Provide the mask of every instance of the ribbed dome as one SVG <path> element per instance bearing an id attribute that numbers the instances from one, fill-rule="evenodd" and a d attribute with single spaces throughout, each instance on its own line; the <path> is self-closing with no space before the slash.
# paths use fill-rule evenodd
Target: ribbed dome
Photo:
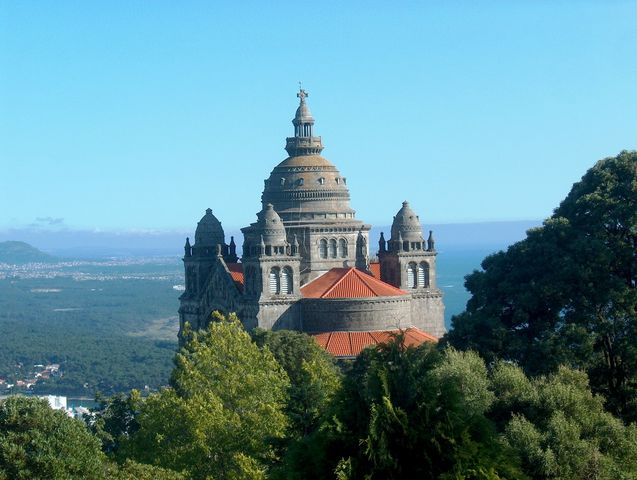
<path id="1" fill-rule="evenodd" d="M 403 241 L 416 242 L 421 242 L 424 240 L 422 236 L 422 229 L 419 218 L 409 205 L 408 201 L 404 201 L 401 208 L 397 213 L 394 219 L 391 229 L 391 240 L 397 241 L 400 233 L 400 236 Z"/>
<path id="2" fill-rule="evenodd" d="M 294 120 L 298 122 L 313 122 L 314 120 L 307 104 L 305 101 L 302 101 L 296 111 Z"/>
<path id="3" fill-rule="evenodd" d="M 262 199 L 264 205 L 271 203 L 284 221 L 305 219 L 309 220 L 330 218 L 335 220 L 342 219 L 352 219 L 354 212 L 350 207 L 349 202 L 350 195 L 346 182 L 338 170 L 330 161 L 319 155 L 290 156 L 274 168 L 265 183 Z"/>
<path id="4" fill-rule="evenodd" d="M 284 245 L 286 242 L 286 234 L 285 227 L 280 217 L 274 209 L 272 204 L 267 204 L 262 211 L 257 214 L 258 221 L 254 225 L 254 232 L 262 235 L 265 245 Z"/>
<path id="5" fill-rule="evenodd" d="M 218 219 L 212 214 L 212 210 L 208 208 L 205 214 L 198 223 L 195 234 L 195 247 L 214 247 L 219 244 L 223 245 L 225 242 L 225 238 L 223 229 Z"/>

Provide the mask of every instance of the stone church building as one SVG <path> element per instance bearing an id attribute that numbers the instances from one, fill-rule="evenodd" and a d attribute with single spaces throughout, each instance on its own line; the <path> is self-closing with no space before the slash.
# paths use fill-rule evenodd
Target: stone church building
<path id="1" fill-rule="evenodd" d="M 419 218 L 406 201 L 393 219 L 389 241 L 382 233 L 378 244 L 377 261 L 370 262 L 369 243 L 369 225 L 358 219 L 350 205 L 350 195 L 346 179 L 332 163 L 321 155 L 323 149 L 322 138 L 314 134 L 314 120 L 307 104 L 307 94 L 302 88 L 297 95 L 301 101 L 293 119 L 294 135 L 286 139 L 286 150 L 289 156 L 275 167 L 266 180 L 256 221 L 243 229 L 243 245 L 240 259 L 234 237 L 227 244 L 221 223 L 208 208 L 197 226 L 193 244 L 186 238 L 184 261 L 185 271 L 185 291 L 180 298 L 180 336 L 186 321 L 195 329 L 206 327 L 214 311 L 235 312 L 247 328 L 290 329 L 310 333 L 329 351 L 340 357 L 354 356 L 366 345 L 379 342 L 397 329 L 406 330 L 406 343 L 418 344 L 444 334 L 444 308 L 441 291 L 436 286 L 436 252 L 432 232 L 425 241 Z"/>

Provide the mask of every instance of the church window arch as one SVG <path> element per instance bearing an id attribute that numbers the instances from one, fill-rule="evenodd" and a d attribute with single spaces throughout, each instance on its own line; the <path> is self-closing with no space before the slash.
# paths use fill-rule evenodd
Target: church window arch
<path id="1" fill-rule="evenodd" d="M 418 266 L 418 287 L 429 287 L 430 283 L 430 268 L 428 262 L 422 261 Z"/>
<path id="2" fill-rule="evenodd" d="M 414 262 L 410 262 L 407 266 L 407 288 L 416 288 L 416 265 Z"/>
<path id="3" fill-rule="evenodd" d="M 326 178 L 322 177 L 318 179 L 318 183 L 321 185 L 324 185 L 325 183 L 325 179 Z"/>
<path id="4" fill-rule="evenodd" d="M 299 178 L 297 181 L 297 185 L 299 186 L 303 186 L 304 184 L 304 178 Z"/>
<path id="5" fill-rule="evenodd" d="M 281 278 L 280 285 L 281 283 L 281 288 L 280 292 L 283 294 L 289 294 L 293 293 L 293 273 L 291 267 L 284 267 L 281 272 Z"/>
<path id="6" fill-rule="evenodd" d="M 274 267 L 270 270 L 269 277 L 269 292 L 272 294 L 279 294 L 281 289 L 280 278 L 280 270 L 278 267 Z"/>
<path id="7" fill-rule="evenodd" d="M 327 258 L 327 253 L 328 247 L 327 240 L 325 239 L 321 239 L 319 243 L 319 254 L 320 258 Z"/>
<path id="8" fill-rule="evenodd" d="M 329 246 L 329 256 L 332 258 L 336 258 L 337 256 L 337 243 L 336 239 L 330 239 Z"/>
<path id="9" fill-rule="evenodd" d="M 347 240 L 343 238 L 342 238 L 340 239 L 339 240 L 339 256 L 342 258 L 347 258 L 348 256 L 348 251 Z"/>

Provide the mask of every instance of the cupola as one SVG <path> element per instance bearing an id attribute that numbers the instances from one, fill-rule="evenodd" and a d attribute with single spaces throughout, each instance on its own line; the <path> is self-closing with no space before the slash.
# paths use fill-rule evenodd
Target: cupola
<path id="1" fill-rule="evenodd" d="M 218 219 L 212 214 L 212 210 L 208 207 L 205 214 L 198 223 L 195 234 L 195 248 L 207 248 L 225 244 L 225 237 L 223 229 Z"/>
<path id="2" fill-rule="evenodd" d="M 390 250 L 394 250 L 427 249 L 424 245 L 424 239 L 422 235 L 422 229 L 418 215 L 412 210 L 407 201 L 404 201 L 401 208 L 394 218 L 391 229 L 391 238 L 389 242 Z"/>
<path id="3" fill-rule="evenodd" d="M 288 137 L 286 140 L 286 150 L 291 157 L 303 155 L 319 155 L 323 149 L 321 137 L 315 137 L 313 131 L 314 123 L 314 119 L 307 104 L 306 99 L 309 95 L 304 89 L 300 88 L 299 92 L 297 93 L 300 103 L 296 111 L 295 116 L 292 122 L 294 126 L 294 137 Z"/>
<path id="4" fill-rule="evenodd" d="M 245 239 L 244 248 L 244 255 L 254 256 L 255 255 L 273 255 L 290 253 L 289 245 L 284 224 L 280 217 L 271 204 L 267 204 L 257 215 L 257 221 L 242 230 Z"/>

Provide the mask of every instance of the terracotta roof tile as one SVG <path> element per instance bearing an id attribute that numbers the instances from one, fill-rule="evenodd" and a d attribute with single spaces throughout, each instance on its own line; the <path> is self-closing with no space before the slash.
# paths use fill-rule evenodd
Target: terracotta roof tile
<path id="1" fill-rule="evenodd" d="M 233 280 L 241 292 L 243 291 L 244 281 L 243 264 L 239 263 L 226 263 L 227 267 Z"/>
<path id="2" fill-rule="evenodd" d="M 354 268 L 333 268 L 320 277 L 307 284 L 301 288 L 301 294 L 307 298 L 350 298 L 392 296 L 406 295 L 406 292 L 397 288 Z"/>
<path id="3" fill-rule="evenodd" d="M 327 351 L 336 357 L 343 358 L 349 358 L 357 356 L 364 348 L 390 341 L 393 335 L 398 334 L 401 330 L 387 330 L 385 331 L 339 331 L 320 333 L 312 335 L 316 342 Z M 411 327 L 403 331 L 405 338 L 405 346 L 418 346 L 425 342 L 438 342 L 437 338 L 415 327 Z"/>

